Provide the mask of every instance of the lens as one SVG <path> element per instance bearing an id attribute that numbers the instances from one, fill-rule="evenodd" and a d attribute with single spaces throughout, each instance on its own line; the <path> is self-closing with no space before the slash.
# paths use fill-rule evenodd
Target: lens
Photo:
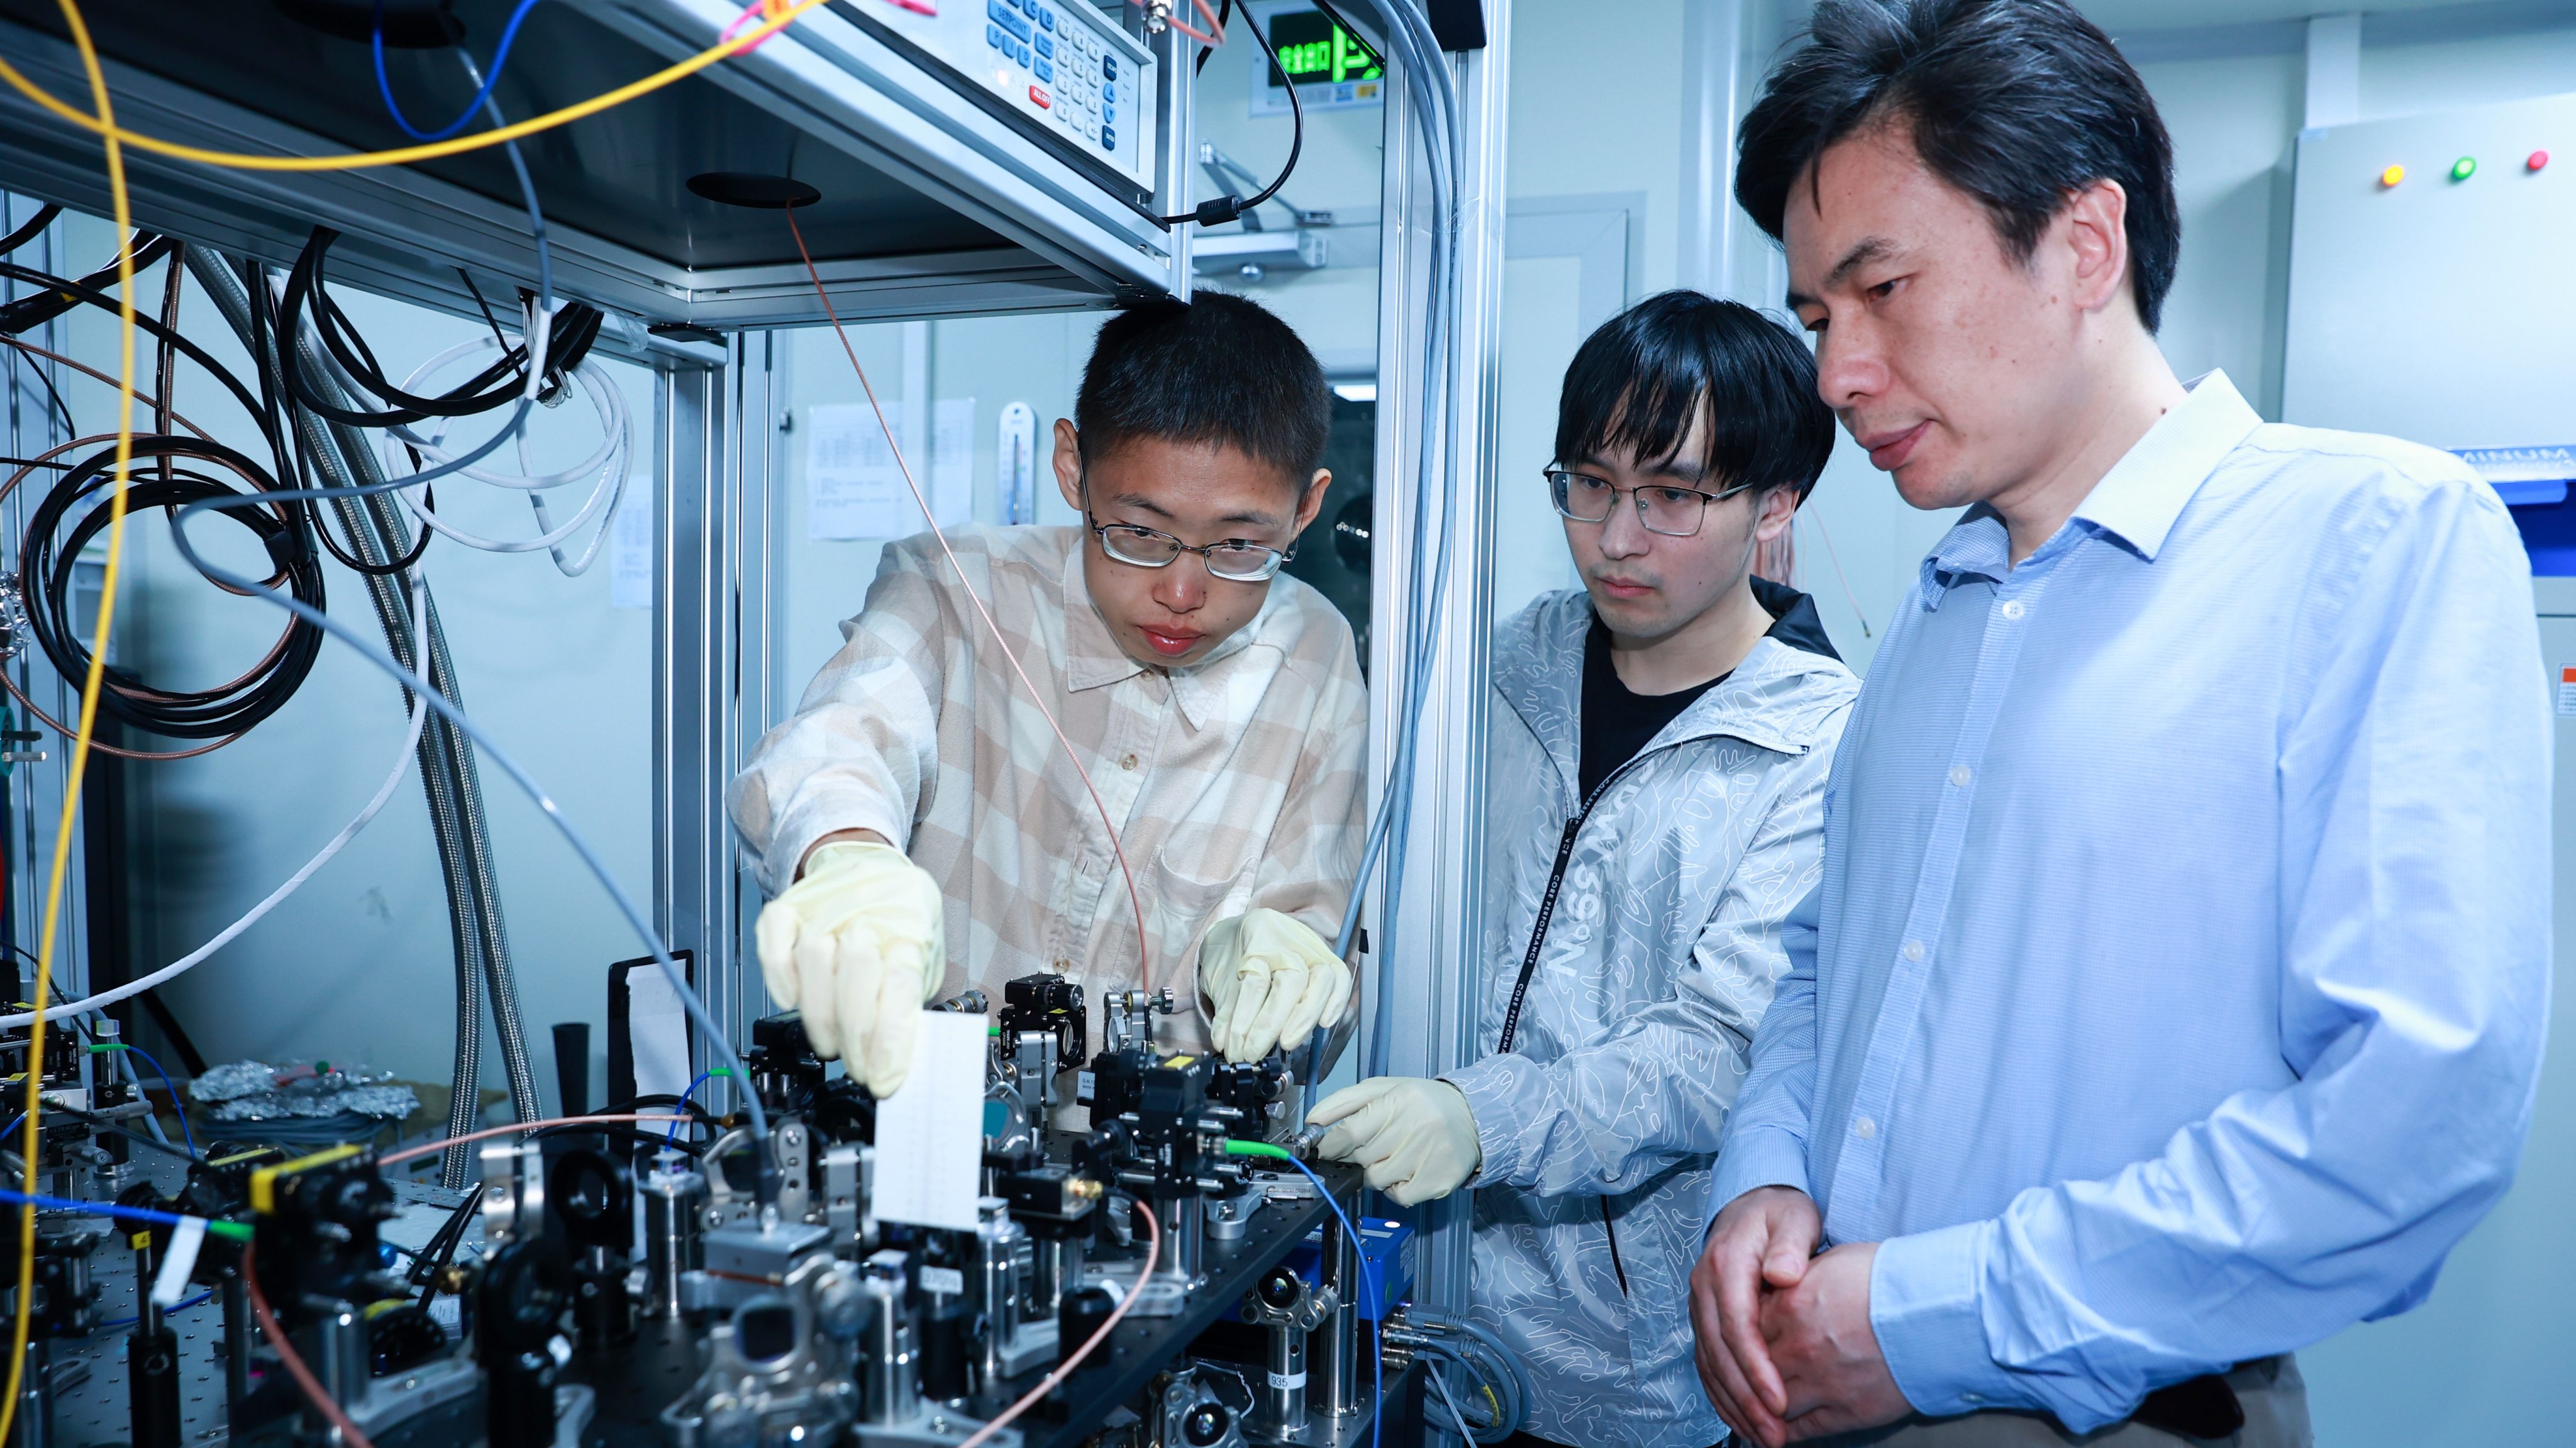
<path id="1" fill-rule="evenodd" d="M 1272 576 L 1280 565 L 1282 555 L 1276 550 L 1265 547 L 1221 545 L 1209 551 L 1207 558 L 1209 571 L 1212 575 L 1234 581 L 1260 581 Z"/>
<path id="2" fill-rule="evenodd" d="M 1168 565 L 1177 557 L 1177 547 L 1174 540 L 1149 530 L 1121 525 L 1108 525 L 1099 530 L 1104 549 L 1113 559 L 1141 566 L 1156 567 Z"/>
<path id="3" fill-rule="evenodd" d="M 1605 522 L 1615 501 L 1615 492 L 1604 480 L 1576 473 L 1557 471 L 1548 474 L 1556 506 L 1562 515 L 1577 521 Z"/>
<path id="4" fill-rule="evenodd" d="M 1648 529 L 1672 536 L 1690 536 L 1698 530 L 1707 495 L 1686 488 L 1639 488 L 1636 495 L 1643 510 L 1643 519 Z"/>

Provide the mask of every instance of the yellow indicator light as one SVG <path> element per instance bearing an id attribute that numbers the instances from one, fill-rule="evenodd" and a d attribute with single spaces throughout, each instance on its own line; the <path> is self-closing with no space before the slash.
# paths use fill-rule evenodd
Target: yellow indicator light
<path id="1" fill-rule="evenodd" d="M 2379 173 L 2379 184 L 2384 188 L 2392 188 L 2400 184 L 2405 176 L 2405 167 L 2401 164 L 2390 164 Z"/>

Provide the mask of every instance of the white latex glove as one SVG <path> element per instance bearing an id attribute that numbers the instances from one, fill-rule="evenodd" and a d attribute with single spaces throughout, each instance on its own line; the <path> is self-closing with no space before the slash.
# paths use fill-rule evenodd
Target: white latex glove
<path id="1" fill-rule="evenodd" d="M 1318 1146 L 1319 1155 L 1364 1166 L 1366 1183 L 1403 1207 L 1449 1195 L 1472 1176 L 1482 1158 L 1473 1112 L 1462 1092 L 1443 1080 L 1378 1076 L 1337 1092 L 1320 1102 L 1307 1116 L 1308 1124 L 1332 1126 Z"/>
<path id="2" fill-rule="evenodd" d="M 1269 908 L 1254 908 L 1243 915 L 1215 922 L 1204 937 L 1199 962 L 1199 985 L 1212 1007 L 1207 1016 L 1212 1050 L 1236 1062 L 1259 1061 L 1276 1045 L 1293 1051 L 1303 1046 L 1315 1028 L 1337 1024 L 1352 995 L 1352 971 L 1317 933 L 1294 918 Z"/>
<path id="3" fill-rule="evenodd" d="M 835 842 L 814 849 L 799 880 L 764 907 L 756 923 L 757 948 L 769 993 L 783 1007 L 801 1010 L 805 1032 L 818 1055 L 828 1060 L 846 1055 L 848 1070 L 880 1100 L 893 1094 L 908 1077 L 921 1005 L 935 992 L 945 965 L 942 894 L 935 880 L 894 847 L 877 843 Z"/>

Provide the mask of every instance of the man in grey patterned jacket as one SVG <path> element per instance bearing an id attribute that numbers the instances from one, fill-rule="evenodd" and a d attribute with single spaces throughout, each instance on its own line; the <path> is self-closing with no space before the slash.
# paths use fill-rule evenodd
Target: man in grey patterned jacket
<path id="1" fill-rule="evenodd" d="M 1475 1188 L 1473 1316 L 1521 1356 L 1532 1390 L 1524 1438 L 1579 1448 L 1703 1448 L 1727 1435 L 1694 1378 L 1687 1301 L 1711 1166 L 1756 1026 L 1787 963 L 1779 932 L 1790 909 L 1820 877 L 1825 772 L 1859 682 L 1836 658 L 1805 595 L 1751 576 L 1758 549 L 1781 539 L 1831 453 L 1833 420 L 1817 400 L 1809 351 L 1784 329 L 1739 304 L 1673 291 L 1633 307 L 1587 339 L 1565 379 L 1550 489 L 1586 590 L 1543 596 L 1500 628 L 1495 650 L 1483 1059 L 1442 1079 L 1376 1078 L 1328 1097 L 1309 1119 L 1332 1125 L 1321 1152 L 1366 1165 L 1368 1182 L 1403 1206 Z"/>

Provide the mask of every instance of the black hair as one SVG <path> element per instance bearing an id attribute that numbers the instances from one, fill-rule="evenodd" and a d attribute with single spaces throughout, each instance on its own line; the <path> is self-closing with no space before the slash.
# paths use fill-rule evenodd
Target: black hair
<path id="1" fill-rule="evenodd" d="M 2181 225 L 2174 189 L 2172 144 L 2145 84 L 2105 34 L 2063 0 L 1822 0 L 1807 27 L 1809 42 L 1776 67 L 1741 130 L 1735 197 L 1757 223 L 1779 241 L 1789 196 L 1827 148 L 1869 126 L 1902 123 L 1928 170 L 1983 204 L 2010 256 L 2025 262 L 2071 194 L 2100 180 L 2116 181 L 2125 191 L 2131 284 L 2140 320 L 2153 333 L 2178 265 Z"/>
<path id="2" fill-rule="evenodd" d="M 1232 447 L 1274 468 L 1302 489 L 1320 463 L 1331 428 L 1331 396 L 1315 356 L 1289 326 L 1254 302 L 1231 294 L 1201 291 L 1188 303 L 1164 297 L 1130 306 L 1101 327 L 1076 397 L 1075 419 L 1085 457 L 1098 457 L 1137 437 Z"/>
<path id="3" fill-rule="evenodd" d="M 1822 472 L 1834 447 L 1834 417 L 1819 396 L 1814 358 L 1799 337 L 1748 306 L 1686 290 L 1672 290 L 1644 300 L 1602 325 L 1584 342 L 1567 370 L 1561 394 L 1556 439 L 1557 462 L 1569 463 L 1622 449 L 1645 461 L 1674 458 L 1705 403 L 1709 422 L 1704 463 L 1712 480 L 1724 486 L 1793 487 L 1802 500 Z"/>

